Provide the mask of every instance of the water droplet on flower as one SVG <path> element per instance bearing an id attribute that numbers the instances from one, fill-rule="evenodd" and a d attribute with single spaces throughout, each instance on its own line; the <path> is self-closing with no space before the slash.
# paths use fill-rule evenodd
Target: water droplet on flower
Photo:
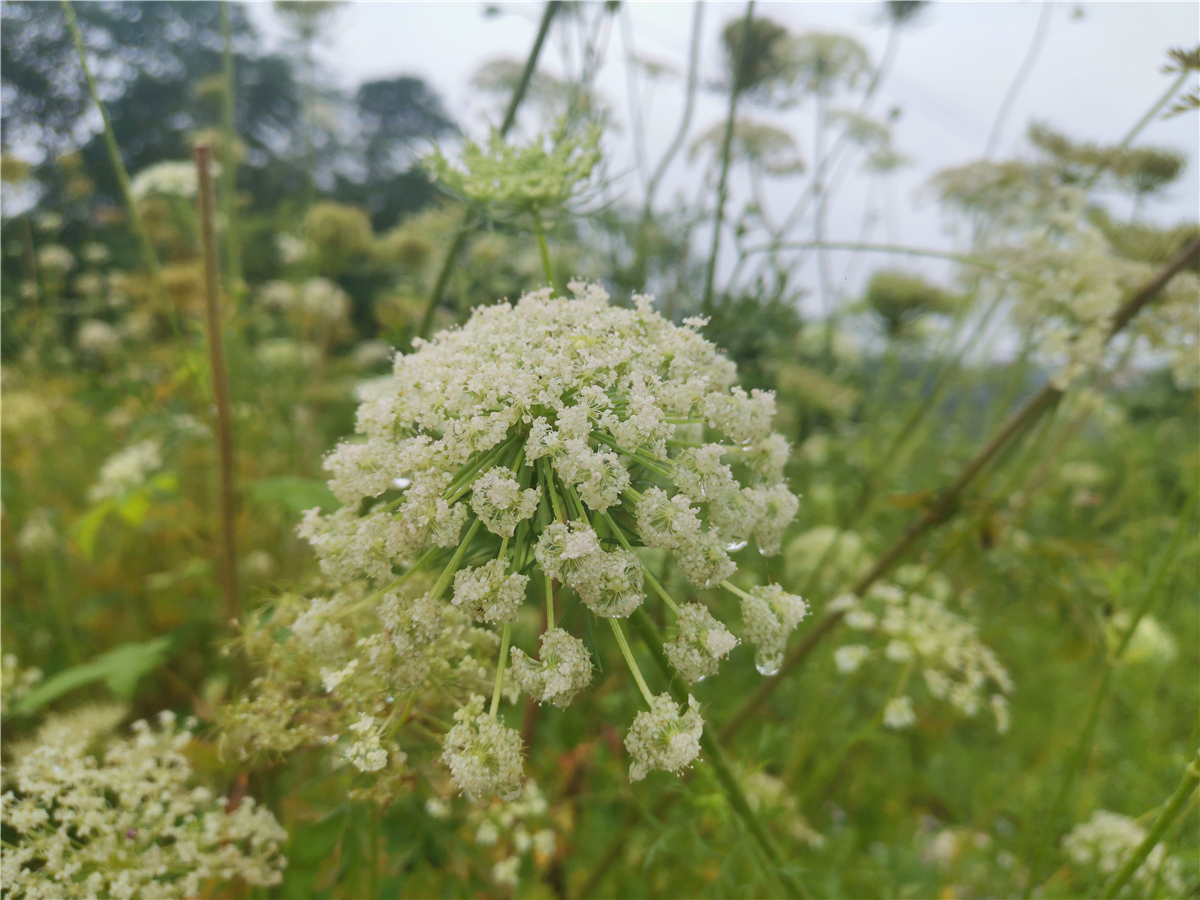
<path id="1" fill-rule="evenodd" d="M 731 553 L 736 552 L 744 548 L 748 545 L 748 541 L 742 540 L 740 541 L 736 541 L 726 544 L 725 550 Z"/>
<path id="2" fill-rule="evenodd" d="M 393 479 L 392 483 L 395 488 L 402 490 L 406 489 L 412 485 L 412 480 L 404 477 L 398 477 Z"/>
<path id="3" fill-rule="evenodd" d="M 774 676 L 780 671 L 780 662 L 777 658 L 773 658 L 756 664 L 756 669 L 761 675 L 768 676 Z"/>

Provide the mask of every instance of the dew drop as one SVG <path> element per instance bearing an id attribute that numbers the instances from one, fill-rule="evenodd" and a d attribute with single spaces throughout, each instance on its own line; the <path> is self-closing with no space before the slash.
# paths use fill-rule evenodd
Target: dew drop
<path id="1" fill-rule="evenodd" d="M 392 483 L 394 487 L 401 490 L 406 489 L 412 485 L 412 480 L 404 477 L 398 477 L 393 479 Z"/>
<path id="2" fill-rule="evenodd" d="M 744 548 L 748 545 L 748 541 L 743 540 L 741 541 L 736 541 L 726 544 L 725 550 L 730 553 L 736 552 Z"/>
<path id="3" fill-rule="evenodd" d="M 774 676 L 780 671 L 780 661 L 776 656 L 769 659 L 756 663 L 756 669 L 761 675 L 768 676 Z"/>

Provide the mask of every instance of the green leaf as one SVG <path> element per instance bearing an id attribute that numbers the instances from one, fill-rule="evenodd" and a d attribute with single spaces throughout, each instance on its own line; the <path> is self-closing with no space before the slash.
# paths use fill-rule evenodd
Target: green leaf
<path id="1" fill-rule="evenodd" d="M 131 699 L 139 679 L 163 663 L 168 658 L 172 641 L 170 634 L 145 642 L 123 644 L 104 653 L 90 661 L 64 670 L 48 679 L 25 696 L 14 709 L 15 714 L 28 714 L 63 695 L 86 684 L 101 681 L 115 694 L 124 699 Z"/>
<path id="2" fill-rule="evenodd" d="M 288 476 L 261 480 L 249 484 L 250 497 L 257 503 L 279 503 L 296 515 L 314 507 L 319 507 L 326 513 L 336 510 L 342 505 L 323 482 L 319 480 Z"/>
<path id="3" fill-rule="evenodd" d="M 94 556 L 96 538 L 100 527 L 104 520 L 117 506 L 112 499 L 107 499 L 94 506 L 74 527 L 73 531 L 76 542 L 86 559 L 91 560 Z"/>

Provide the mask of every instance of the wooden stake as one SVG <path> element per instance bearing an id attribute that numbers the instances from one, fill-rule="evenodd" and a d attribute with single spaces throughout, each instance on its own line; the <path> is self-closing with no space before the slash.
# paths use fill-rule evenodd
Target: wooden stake
<path id="1" fill-rule="evenodd" d="M 230 393 L 223 343 L 219 286 L 220 278 L 215 221 L 215 193 L 211 169 L 212 147 L 206 144 L 195 144 L 194 155 L 198 177 L 199 214 L 205 273 L 205 316 L 208 347 L 218 431 L 218 447 L 220 475 L 220 538 L 218 572 L 228 616 L 235 621 L 240 617 L 240 600 L 237 580 L 235 504 L 236 479 Z"/>

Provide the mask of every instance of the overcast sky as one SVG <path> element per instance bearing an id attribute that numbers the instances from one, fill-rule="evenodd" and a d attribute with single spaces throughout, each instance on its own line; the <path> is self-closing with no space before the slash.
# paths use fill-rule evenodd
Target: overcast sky
<path id="1" fill-rule="evenodd" d="M 933 3 L 901 39 L 895 63 L 874 107 L 879 114 L 895 106 L 903 112 L 894 129 L 896 147 L 912 163 L 894 176 L 885 192 L 889 206 L 870 239 L 946 249 L 952 245 L 944 220 L 920 189 L 934 171 L 981 157 L 1001 103 L 1030 48 L 1044 4 L 1031 2 Z M 1044 43 L 1004 129 L 996 157 L 1028 152 L 1022 136 L 1030 120 L 1045 120 L 1073 138 L 1105 142 L 1120 141 L 1176 77 L 1161 73 L 1168 47 L 1195 46 L 1200 36 L 1200 4 L 1193 2 L 1053 3 Z M 542 4 L 502 3 L 501 14 L 487 16 L 482 2 L 354 2 L 341 13 L 319 55 L 332 74 L 347 88 L 369 79 L 417 74 L 434 87 L 467 133 L 486 133 L 479 97 L 470 89 L 470 76 L 482 63 L 497 57 L 525 58 L 533 39 Z M 835 31 L 854 36 L 878 62 L 888 33 L 877 2 L 757 3 L 755 14 L 776 20 L 793 31 Z M 1175 148 L 1188 156 L 1187 173 L 1145 215 L 1164 222 L 1200 218 L 1200 182 L 1197 178 L 1198 116 L 1193 113 L 1149 125 L 1139 142 Z M 693 3 L 634 2 L 625 4 L 637 53 L 686 69 Z M 610 146 L 609 172 L 628 172 L 618 186 L 635 203 L 641 188 L 633 167 L 628 86 L 621 27 L 613 27 L 598 84 L 622 129 Z M 682 108 L 682 85 L 676 80 L 658 86 L 645 125 L 649 159 L 656 160 L 674 135 Z M 848 178 L 830 215 L 830 239 L 855 240 L 869 199 L 866 178 Z M 714 81 L 719 73 L 718 33 L 726 22 L 745 13 L 743 3 L 707 2 L 703 10 L 702 76 Z M 789 129 L 812 160 L 812 104 L 784 112 L 754 114 Z M 699 171 L 681 156 L 658 198 L 667 203 L 678 190 L 694 197 Z M 697 101 L 693 135 L 722 120 L 727 99 L 704 91 Z M 801 182 L 780 180 L 768 191 L 776 213 L 786 211 L 800 194 Z M 269 4 L 251 5 L 251 17 L 275 41 L 284 33 Z M 545 70 L 561 74 L 564 61 L 557 41 L 550 41 L 542 59 Z M 840 281 L 845 275 L 843 257 L 835 268 Z"/>

